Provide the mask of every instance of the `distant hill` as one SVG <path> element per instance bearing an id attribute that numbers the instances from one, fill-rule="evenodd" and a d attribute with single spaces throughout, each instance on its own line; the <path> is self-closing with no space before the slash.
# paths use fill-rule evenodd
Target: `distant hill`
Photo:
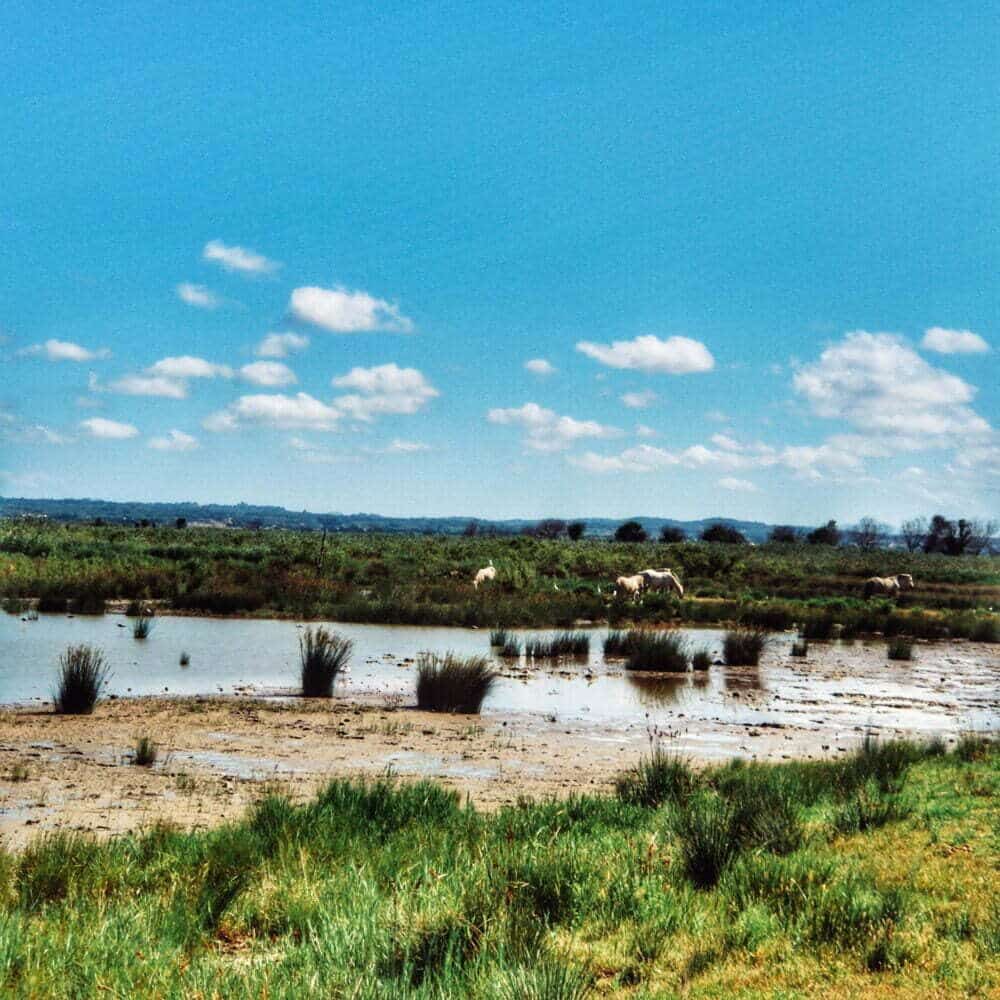
<path id="1" fill-rule="evenodd" d="M 474 522 L 479 533 L 517 534 L 527 527 L 537 524 L 539 519 L 494 520 L 468 517 L 391 517 L 368 513 L 320 513 L 288 510 L 282 507 L 246 504 L 200 504 L 189 502 L 150 503 L 142 502 L 116 502 L 93 499 L 39 499 L 0 497 L 0 517 L 34 516 L 62 522 L 91 522 L 99 518 L 108 523 L 129 523 L 145 520 L 159 524 L 172 523 L 184 517 L 189 525 L 210 524 L 248 528 L 278 528 L 340 532 L 364 532 L 460 535 Z M 733 527 L 754 542 L 764 542 L 773 526 L 767 523 L 726 518 L 708 518 L 686 521 L 660 517 L 636 516 L 631 518 L 576 518 L 587 523 L 587 536 L 608 537 L 624 520 L 638 520 L 654 539 L 664 525 L 680 528 L 690 537 L 696 537 L 709 524 L 720 523 Z"/>

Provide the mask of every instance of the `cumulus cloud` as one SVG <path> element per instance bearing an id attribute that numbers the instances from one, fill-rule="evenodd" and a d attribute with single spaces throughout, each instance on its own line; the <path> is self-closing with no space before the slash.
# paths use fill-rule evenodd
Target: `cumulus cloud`
<path id="1" fill-rule="evenodd" d="M 290 332 L 278 333 L 274 332 L 266 335 L 256 348 L 255 353 L 258 357 L 273 358 L 284 358 L 292 353 L 304 350 L 309 346 L 309 337 Z"/>
<path id="2" fill-rule="evenodd" d="M 556 369 L 547 359 L 541 358 L 536 358 L 528 360 L 524 364 L 524 368 L 534 374 L 541 376 L 548 376 L 555 373 Z"/>
<path id="3" fill-rule="evenodd" d="M 258 274 L 271 272 L 279 268 L 281 265 L 254 251 L 238 246 L 228 246 L 218 240 L 212 240 L 205 245 L 202 256 L 205 261 L 217 263 L 227 270 L 253 274 Z"/>
<path id="4" fill-rule="evenodd" d="M 232 369 L 226 365 L 216 364 L 199 357 L 185 355 L 162 358 L 147 369 L 150 374 L 179 379 L 202 378 L 230 378 L 234 375 Z"/>
<path id="5" fill-rule="evenodd" d="M 921 344 L 924 349 L 944 354 L 971 354 L 988 353 L 990 349 L 986 340 L 979 335 L 969 330 L 956 330 L 938 327 L 933 327 L 926 330 Z"/>
<path id="6" fill-rule="evenodd" d="M 187 397 L 187 386 L 183 381 L 163 376 L 138 374 L 125 376 L 110 384 L 111 391 L 125 395 L 158 397 L 176 399 L 183 399 Z"/>
<path id="7" fill-rule="evenodd" d="M 614 368 L 675 375 L 711 371 L 714 366 L 714 358 L 703 343 L 683 336 L 673 336 L 663 340 L 653 335 L 644 335 L 629 341 L 615 341 L 610 346 L 586 341 L 577 342 L 577 350 L 607 366 Z"/>
<path id="8" fill-rule="evenodd" d="M 737 492 L 759 492 L 758 487 L 752 482 L 748 480 L 731 477 L 724 477 L 718 480 L 718 484 L 721 488 Z"/>
<path id="9" fill-rule="evenodd" d="M 51 361 L 62 361 L 85 362 L 109 358 L 111 354 L 110 350 L 103 348 L 96 350 L 90 350 L 75 343 L 56 339 L 48 339 L 43 343 L 30 346 L 18 352 L 21 356 L 33 356 L 40 355 Z"/>
<path id="10" fill-rule="evenodd" d="M 89 436 L 100 439 L 121 440 L 133 438 L 139 435 L 139 430 L 133 425 L 99 417 L 94 417 L 81 422 L 80 426 Z"/>
<path id="11" fill-rule="evenodd" d="M 640 424 L 636 428 L 636 435 L 639 437 L 648 438 L 657 436 L 657 431 L 648 425 Z"/>
<path id="12" fill-rule="evenodd" d="M 656 393 L 650 390 L 627 392 L 620 397 L 623 404 L 627 407 L 637 409 L 645 408 L 651 405 L 657 398 Z"/>
<path id="13" fill-rule="evenodd" d="M 198 442 L 196 438 L 182 431 L 171 429 L 166 436 L 152 437 L 147 445 L 152 449 L 167 452 L 185 452 L 194 450 L 198 448 Z"/>
<path id="14" fill-rule="evenodd" d="M 523 442 L 529 449 L 539 452 L 551 452 L 563 450 L 581 438 L 606 438 L 621 435 L 621 430 L 590 420 L 581 420 L 559 415 L 530 401 L 519 408 L 495 408 L 488 411 L 488 420 L 494 424 L 519 425 L 527 432 Z"/>
<path id="15" fill-rule="evenodd" d="M 261 394 L 241 396 L 226 409 L 211 415 L 203 421 L 203 427 L 214 432 L 231 431 L 245 425 L 252 424 L 281 429 L 310 429 L 320 431 L 335 430 L 341 415 L 340 411 L 301 391 L 293 396 L 282 394 Z"/>
<path id="16" fill-rule="evenodd" d="M 412 320 L 401 314 L 397 306 L 385 300 L 376 298 L 363 291 L 350 291 L 344 288 L 330 289 L 312 286 L 293 289 L 289 305 L 292 315 L 301 320 L 337 333 L 351 333 L 379 330 L 409 334 L 415 328 Z"/>
<path id="17" fill-rule="evenodd" d="M 396 438 L 385 448 L 385 452 L 389 454 L 407 454 L 428 451 L 430 450 L 430 446 L 424 443 L 415 441 L 410 441 Z"/>
<path id="18" fill-rule="evenodd" d="M 801 367 L 794 377 L 794 388 L 820 417 L 843 420 L 868 433 L 892 437 L 900 448 L 911 450 L 946 445 L 951 441 L 990 434 L 990 426 L 969 407 L 976 390 L 962 379 L 930 365 L 901 338 L 892 334 L 855 331 L 825 350 L 817 362 Z"/>
<path id="19" fill-rule="evenodd" d="M 176 285 L 176 294 L 184 303 L 198 308 L 211 309 L 217 307 L 220 303 L 218 297 L 205 286 L 185 282 Z"/>
<path id="20" fill-rule="evenodd" d="M 332 383 L 336 388 L 355 389 L 356 393 L 337 397 L 333 402 L 341 411 L 357 420 L 367 422 L 380 415 L 389 414 L 414 414 L 439 394 L 418 369 L 398 367 L 394 362 L 370 368 L 355 367 L 346 375 L 333 379 Z"/>
<path id="21" fill-rule="evenodd" d="M 240 370 L 240 375 L 244 380 L 260 386 L 269 387 L 282 387 L 293 384 L 298 380 L 290 368 L 281 362 L 265 361 L 260 361 L 245 365 Z"/>

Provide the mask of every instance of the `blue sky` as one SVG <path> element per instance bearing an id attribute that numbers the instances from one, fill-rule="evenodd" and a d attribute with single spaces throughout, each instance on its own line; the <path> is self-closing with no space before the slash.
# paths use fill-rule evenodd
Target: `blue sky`
<path id="1" fill-rule="evenodd" d="M 988 516 L 1000 509 L 1000 238 L 1000 96 L 995 5 L 869 4 L 379 4 L 129 4 L 14 3 L 3 5 L 0 122 L 7 149 L 0 165 L 0 491 L 7 495 L 279 503 L 292 508 L 481 516 L 734 516 L 800 523 L 940 512 Z"/>

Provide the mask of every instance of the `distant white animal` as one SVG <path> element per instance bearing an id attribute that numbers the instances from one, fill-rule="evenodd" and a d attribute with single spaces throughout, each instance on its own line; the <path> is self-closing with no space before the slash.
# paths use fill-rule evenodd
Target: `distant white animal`
<path id="1" fill-rule="evenodd" d="M 474 579 L 474 588 L 478 590 L 479 585 L 496 579 L 497 571 L 490 558 L 488 566 L 480 569 L 476 572 Z"/>
<path id="2" fill-rule="evenodd" d="M 616 580 L 615 596 L 624 595 L 630 596 L 634 599 L 638 598 L 646 583 L 644 576 L 641 573 L 629 576 L 619 576 Z"/>
<path id="3" fill-rule="evenodd" d="M 646 587 L 651 590 L 673 590 L 681 598 L 684 594 L 684 589 L 678 577 L 668 568 L 658 570 L 648 569 L 641 571 L 640 575 L 644 578 Z"/>
<path id="4" fill-rule="evenodd" d="M 866 599 L 874 595 L 883 595 L 895 598 L 902 591 L 914 589 L 914 582 L 911 574 L 905 573 L 886 578 L 872 577 L 865 581 L 863 591 Z"/>

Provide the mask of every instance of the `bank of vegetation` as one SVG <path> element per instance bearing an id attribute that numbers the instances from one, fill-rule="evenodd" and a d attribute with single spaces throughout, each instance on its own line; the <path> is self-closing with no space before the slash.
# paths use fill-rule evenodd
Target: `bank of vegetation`
<path id="1" fill-rule="evenodd" d="M 519 804 L 483 815 L 437 784 L 335 781 L 306 805 L 272 794 L 258 802 L 243 820 L 210 831 L 182 832 L 165 825 L 103 843 L 75 833 L 42 835 L 21 854 L 0 853 L 0 992 L 9 997 L 167 996 L 571 998 L 625 996 L 889 995 L 903 997 L 988 995 L 1000 985 L 1000 909 L 995 892 L 1000 813 L 1000 757 L 994 744 L 969 736 L 948 754 L 942 744 L 868 743 L 837 761 L 771 765 L 736 763 L 699 772 L 658 749 L 618 782 L 617 795 Z"/>
<path id="2" fill-rule="evenodd" d="M 707 541 L 645 542 L 529 537 L 442 537 L 162 527 L 89 526 L 10 521 L 0 523 L 0 595 L 9 611 L 37 605 L 38 610 L 100 613 L 108 600 L 149 601 L 182 613 L 280 615 L 341 621 L 444 625 L 572 627 L 579 619 L 620 625 L 667 622 L 728 623 L 771 629 L 799 628 L 811 638 L 878 632 L 928 638 L 963 637 L 995 642 L 1000 633 L 1000 557 L 983 555 L 957 558 L 942 552 L 868 549 L 788 541 L 756 546 Z M 615 578 L 642 568 L 670 566 L 681 576 L 686 589 L 683 601 L 663 592 L 645 594 L 639 603 L 611 595 Z M 869 576 L 912 573 L 917 586 L 894 601 L 861 598 L 863 581 Z M 475 590 L 472 577 L 492 559 L 497 579 Z"/>

